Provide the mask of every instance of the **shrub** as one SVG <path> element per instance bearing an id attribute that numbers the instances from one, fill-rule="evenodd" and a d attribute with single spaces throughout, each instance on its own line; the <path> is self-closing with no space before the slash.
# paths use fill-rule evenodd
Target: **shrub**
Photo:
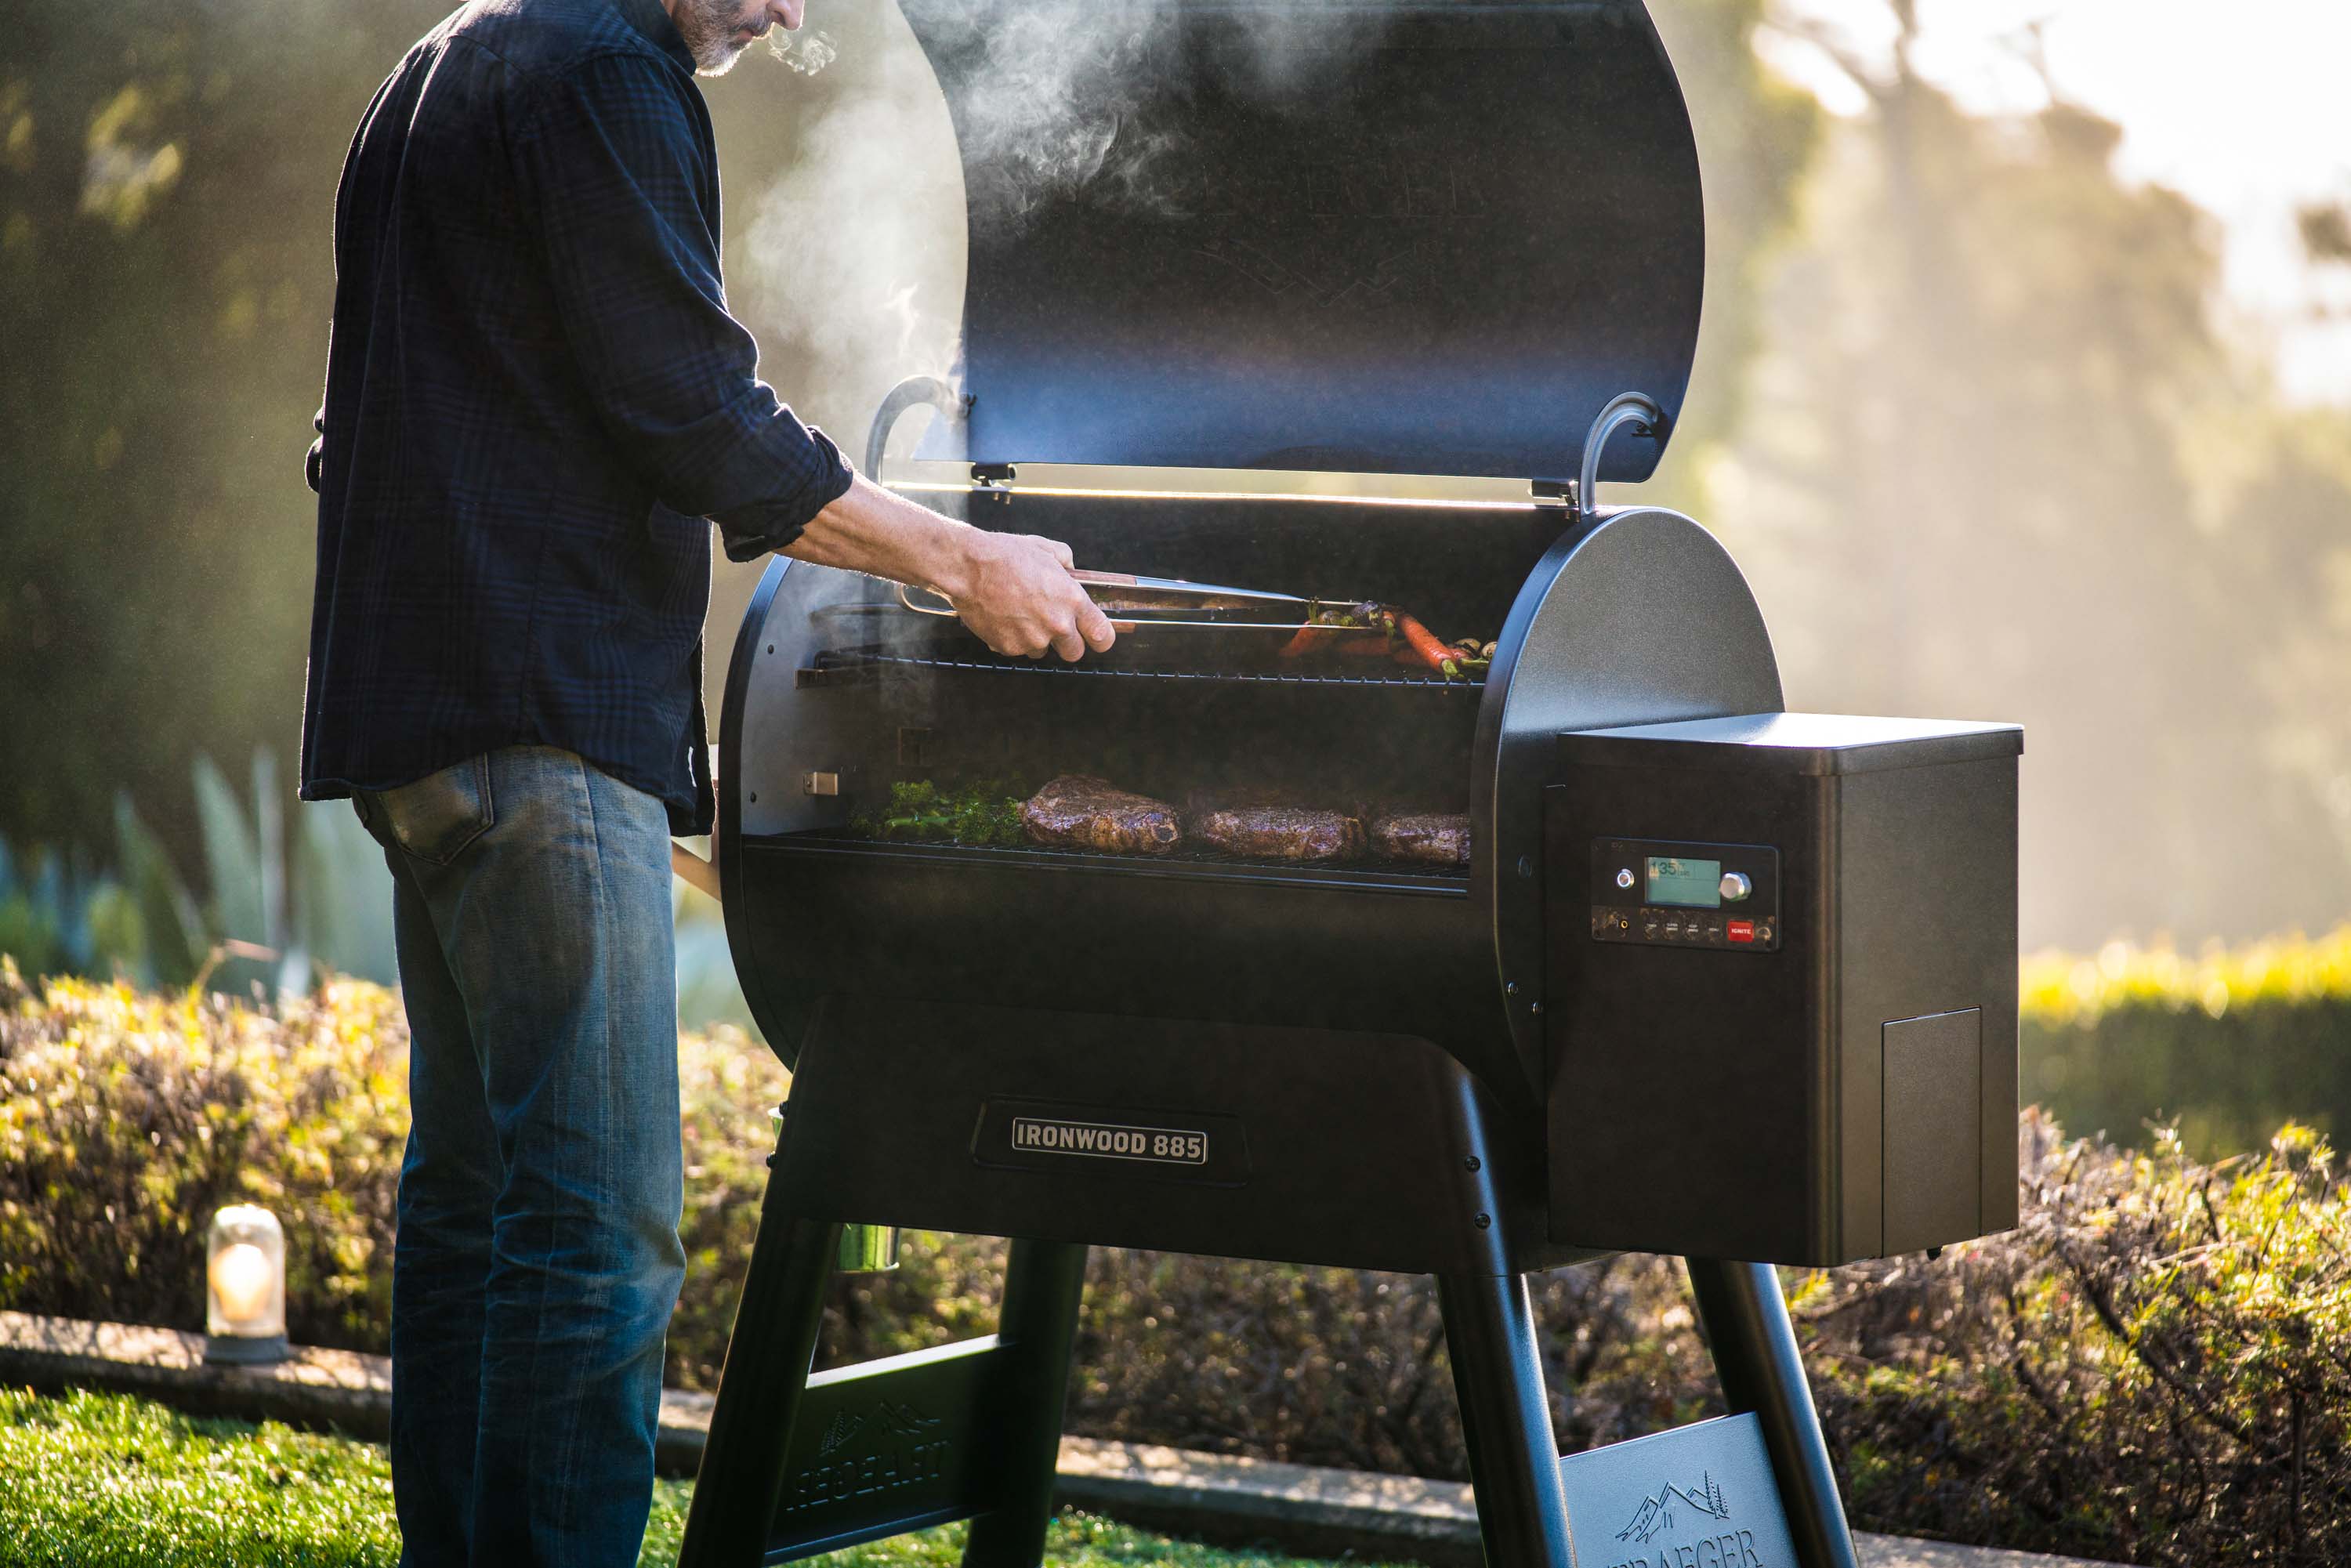
<path id="1" fill-rule="evenodd" d="M 271 1207 L 287 1226 L 287 1330 L 298 1342 L 381 1349 L 389 1303 L 390 1242 L 398 1164 L 405 1134 L 404 1028 L 396 996 L 363 982 L 340 981 L 272 1009 L 194 995 L 164 996 L 80 981 L 54 981 L 38 998 L 26 992 L 11 962 L 0 973 L 0 1307 L 201 1330 L 204 1228 L 218 1207 L 246 1200 Z"/>
<path id="2" fill-rule="evenodd" d="M 2318 940 L 2294 938 L 2189 957 L 2167 947 L 2137 949 L 2115 942 L 2092 957 L 2044 953 L 2023 965 L 2021 1053 L 2025 1098 L 2046 1106 L 2065 1126 L 2107 1131 L 2126 1144 L 2147 1144 L 2150 1124 L 2176 1123 L 2189 1149 L 2205 1157 L 2259 1150 L 2279 1124 L 2297 1120 L 2337 1140 L 2351 1133 L 2351 925 Z"/>
<path id="3" fill-rule="evenodd" d="M 245 1200 L 270 1207 L 286 1227 L 287 1330 L 296 1342 L 381 1353 L 386 1349 L 397 1177 L 408 1124 L 405 1021 L 396 994 L 363 981 L 339 980 L 269 1007 L 214 996 L 148 994 L 117 984 L 54 979 L 35 996 L 9 960 L 0 959 L 0 1308 L 201 1330 L 204 1228 L 218 1207 Z M 781 1100 L 789 1078 L 770 1053 L 727 1031 L 680 1039 L 688 1208 L 682 1230 L 695 1286 L 681 1305 L 671 1333 L 671 1378 L 688 1386 L 714 1385 L 764 1186 L 768 1107 Z"/>
<path id="4" fill-rule="evenodd" d="M 2351 1552 L 2351 1196 L 2322 1136 L 2291 1125 L 2262 1153 L 2199 1165 L 2168 1130 L 2134 1154 L 2029 1113 L 2022 1125 L 2025 1221 L 2016 1232 L 1922 1258 L 1788 1277 L 1815 1388 L 1857 1525 L 2154 1564 L 2297 1563 Z M 399 1137 L 405 1122 L 402 1023 L 389 992 L 347 981 L 271 1008 L 58 981 L 37 995 L 0 963 L 0 1307 L 198 1326 L 202 1225 L 217 1203 L 252 1197 L 287 1219 L 290 1327 L 298 1340 L 381 1350 Z M 1432 1282 L 1424 1279 L 1101 1249 L 1092 1259 L 1068 1424 L 1075 1432 L 1278 1458 L 1460 1478 L 1465 1467 Z M 1533 1287 L 1562 1447 L 1579 1449 L 1714 1414 L 1720 1404 L 1678 1263 L 1630 1255 L 1542 1276 Z M 772 1105 L 788 1080 L 767 1052 L 724 1030 L 682 1039 L 690 1280 L 670 1336 L 672 1382 L 713 1386 L 756 1224 Z M 824 1339 L 828 1362 L 863 1359 L 985 1332 L 993 1318 L 1003 1243 L 913 1233 L 897 1273 L 837 1281 Z"/>
<path id="5" fill-rule="evenodd" d="M 2023 1123 L 2024 1210 L 2018 1230 L 1950 1251 L 1938 1265 L 1902 1259 L 1808 1277 L 1792 1303 L 1807 1344 L 1815 1391 L 1859 1524 L 2150 1564 L 2294 1563 L 2338 1561 L 2351 1549 L 2351 1198 L 2331 1149 L 2309 1129 L 2288 1126 L 2264 1154 L 2199 1166 L 2166 1132 L 2147 1153 L 2126 1153 L 2098 1140 L 2064 1141 L 2054 1125 L 2031 1113 Z"/>

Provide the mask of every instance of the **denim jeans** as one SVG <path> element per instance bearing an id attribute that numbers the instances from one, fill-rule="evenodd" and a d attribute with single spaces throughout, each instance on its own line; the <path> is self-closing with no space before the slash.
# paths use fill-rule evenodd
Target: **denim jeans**
<path id="1" fill-rule="evenodd" d="M 410 1026 L 413 1122 L 400 1181 L 392 1289 L 391 1458 L 404 1566 L 594 1568 L 635 1563 L 649 1509 L 664 1333 L 684 1275 L 674 970 L 667 817 L 661 802 L 557 748 L 521 746 L 495 751 L 356 803 L 394 874 L 398 960 Z"/>

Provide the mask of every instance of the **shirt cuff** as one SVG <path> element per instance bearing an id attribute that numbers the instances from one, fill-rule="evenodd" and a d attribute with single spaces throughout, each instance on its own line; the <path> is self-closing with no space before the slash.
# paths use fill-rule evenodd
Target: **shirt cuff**
<path id="1" fill-rule="evenodd" d="M 850 489 L 855 472 L 833 442 L 814 425 L 806 428 L 819 463 L 812 476 L 789 492 L 712 514 L 712 518 L 721 528 L 725 553 L 731 561 L 743 562 L 785 548 L 796 540 L 818 513 Z"/>

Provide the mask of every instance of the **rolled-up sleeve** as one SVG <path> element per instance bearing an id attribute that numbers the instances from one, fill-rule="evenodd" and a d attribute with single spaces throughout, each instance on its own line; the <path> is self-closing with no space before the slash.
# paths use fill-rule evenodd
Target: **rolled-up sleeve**
<path id="1" fill-rule="evenodd" d="M 740 560 L 790 544 L 817 513 L 849 488 L 852 472 L 833 442 L 802 423 L 757 375 L 757 343 L 726 308 L 720 272 L 714 160 L 696 116 L 660 61 L 621 52 L 597 57 L 542 83 L 511 142 L 519 190 L 543 240 L 563 327 L 600 417 L 625 457 L 672 510 L 716 521 L 729 558 Z"/>

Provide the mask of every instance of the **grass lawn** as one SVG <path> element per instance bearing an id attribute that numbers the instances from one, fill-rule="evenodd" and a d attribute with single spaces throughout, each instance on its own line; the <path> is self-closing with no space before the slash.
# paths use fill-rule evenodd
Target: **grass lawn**
<path id="1" fill-rule="evenodd" d="M 395 1568 L 399 1551 L 385 1451 L 376 1445 L 266 1425 L 193 1417 L 135 1397 L 86 1393 L 45 1399 L 20 1389 L 0 1389 L 0 1568 Z M 1163 1563 L 1172 1568 L 1305 1568 L 1294 1560 L 1230 1552 L 1178 1542 L 1091 1517 L 1065 1513 L 1050 1535 L 1046 1562 L 1074 1568 Z M 818 1559 L 841 1568 L 951 1568 L 959 1562 L 964 1529 L 957 1524 Z M 642 1564 L 674 1563 L 692 1483 L 664 1479 L 657 1486 Z"/>

